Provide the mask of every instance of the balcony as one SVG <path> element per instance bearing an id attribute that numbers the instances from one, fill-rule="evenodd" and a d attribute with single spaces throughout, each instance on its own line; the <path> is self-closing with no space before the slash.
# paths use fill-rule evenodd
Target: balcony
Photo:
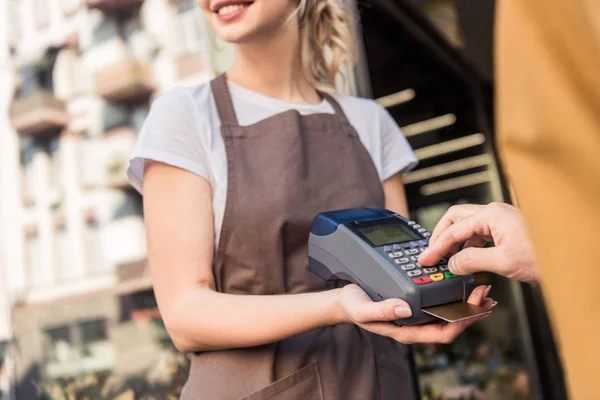
<path id="1" fill-rule="evenodd" d="M 103 69 L 96 75 L 96 82 L 99 94 L 107 100 L 116 102 L 135 103 L 147 100 L 155 89 L 150 66 L 140 60 L 128 59 Z"/>
<path id="2" fill-rule="evenodd" d="M 50 91 L 39 89 L 29 95 L 14 100 L 11 109 L 10 113 L 13 125 L 20 134 L 30 136 L 46 136 L 56 134 L 65 128 L 70 120 L 64 103 L 56 98 Z"/>
<path id="3" fill-rule="evenodd" d="M 143 4 L 144 0 L 86 0 L 87 8 L 94 9 L 98 9 L 106 13 L 110 13 L 132 9 L 138 8 Z"/>

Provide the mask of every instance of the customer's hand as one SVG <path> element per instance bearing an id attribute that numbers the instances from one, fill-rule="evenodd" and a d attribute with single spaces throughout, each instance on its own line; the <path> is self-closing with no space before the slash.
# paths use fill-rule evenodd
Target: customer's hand
<path id="1" fill-rule="evenodd" d="M 350 284 L 341 289 L 337 298 L 337 306 L 340 317 L 338 321 L 345 323 L 353 323 L 370 332 L 391 338 L 399 342 L 407 344 L 418 343 L 450 343 L 471 324 L 485 317 L 477 317 L 454 323 L 445 323 L 410 326 L 398 326 L 390 322 L 396 320 L 410 317 L 412 313 L 409 304 L 399 299 L 389 299 L 375 303 L 358 285 Z M 491 299 L 486 297 L 490 290 L 490 286 L 480 286 L 474 289 L 468 300 L 469 303 L 491 309 L 497 304 Z"/>
<path id="2" fill-rule="evenodd" d="M 533 282 L 538 280 L 538 273 L 532 244 L 528 236 L 524 220 L 519 210 L 511 205 L 500 203 L 492 203 L 488 205 L 462 205 L 451 207 L 435 228 L 430 239 L 428 249 L 422 253 L 419 259 L 420 264 L 426 266 L 434 265 L 443 257 L 449 257 L 449 268 L 451 272 L 460 275 L 469 274 L 480 271 L 490 271 L 514 279 L 525 282 Z M 489 242 L 493 242 L 495 247 L 482 248 Z M 459 251 L 460 245 L 465 244 L 463 249 Z"/>

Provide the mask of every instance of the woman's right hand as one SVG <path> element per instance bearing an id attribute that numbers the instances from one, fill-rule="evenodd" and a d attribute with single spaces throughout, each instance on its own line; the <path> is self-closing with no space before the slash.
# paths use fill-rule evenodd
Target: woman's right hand
<path id="1" fill-rule="evenodd" d="M 390 321 L 411 317 L 412 312 L 408 303 L 400 299 L 391 299 L 375 302 L 356 284 L 350 284 L 341 289 L 336 299 L 339 319 L 343 323 L 353 323 L 370 332 L 391 338 L 399 342 L 407 344 L 418 343 L 450 343 L 470 325 L 484 317 L 474 318 L 454 323 L 445 323 L 409 326 L 397 326 Z M 490 290 L 491 286 L 480 286 L 475 288 L 468 300 L 469 303 L 481 306 L 490 309 L 497 304 L 491 299 L 486 297 Z"/>

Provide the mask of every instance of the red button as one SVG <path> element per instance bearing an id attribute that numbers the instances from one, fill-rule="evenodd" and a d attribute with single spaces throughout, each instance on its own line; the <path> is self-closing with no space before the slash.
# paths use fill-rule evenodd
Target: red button
<path id="1" fill-rule="evenodd" d="M 432 282 L 432 280 L 428 277 L 422 277 L 420 278 L 414 278 L 413 281 L 415 284 L 420 285 L 426 284 Z"/>

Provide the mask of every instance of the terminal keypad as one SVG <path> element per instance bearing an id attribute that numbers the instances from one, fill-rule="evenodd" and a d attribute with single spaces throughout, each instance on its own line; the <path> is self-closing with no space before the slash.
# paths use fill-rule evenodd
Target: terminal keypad
<path id="1" fill-rule="evenodd" d="M 421 266 L 418 262 L 419 255 L 427 249 L 431 235 L 427 230 L 411 220 L 407 225 L 424 239 L 400 243 L 392 243 L 383 247 L 383 251 L 400 271 L 404 274 L 416 285 L 425 285 L 450 279 L 458 277 L 448 270 L 448 260 L 444 257 L 435 266 Z"/>

